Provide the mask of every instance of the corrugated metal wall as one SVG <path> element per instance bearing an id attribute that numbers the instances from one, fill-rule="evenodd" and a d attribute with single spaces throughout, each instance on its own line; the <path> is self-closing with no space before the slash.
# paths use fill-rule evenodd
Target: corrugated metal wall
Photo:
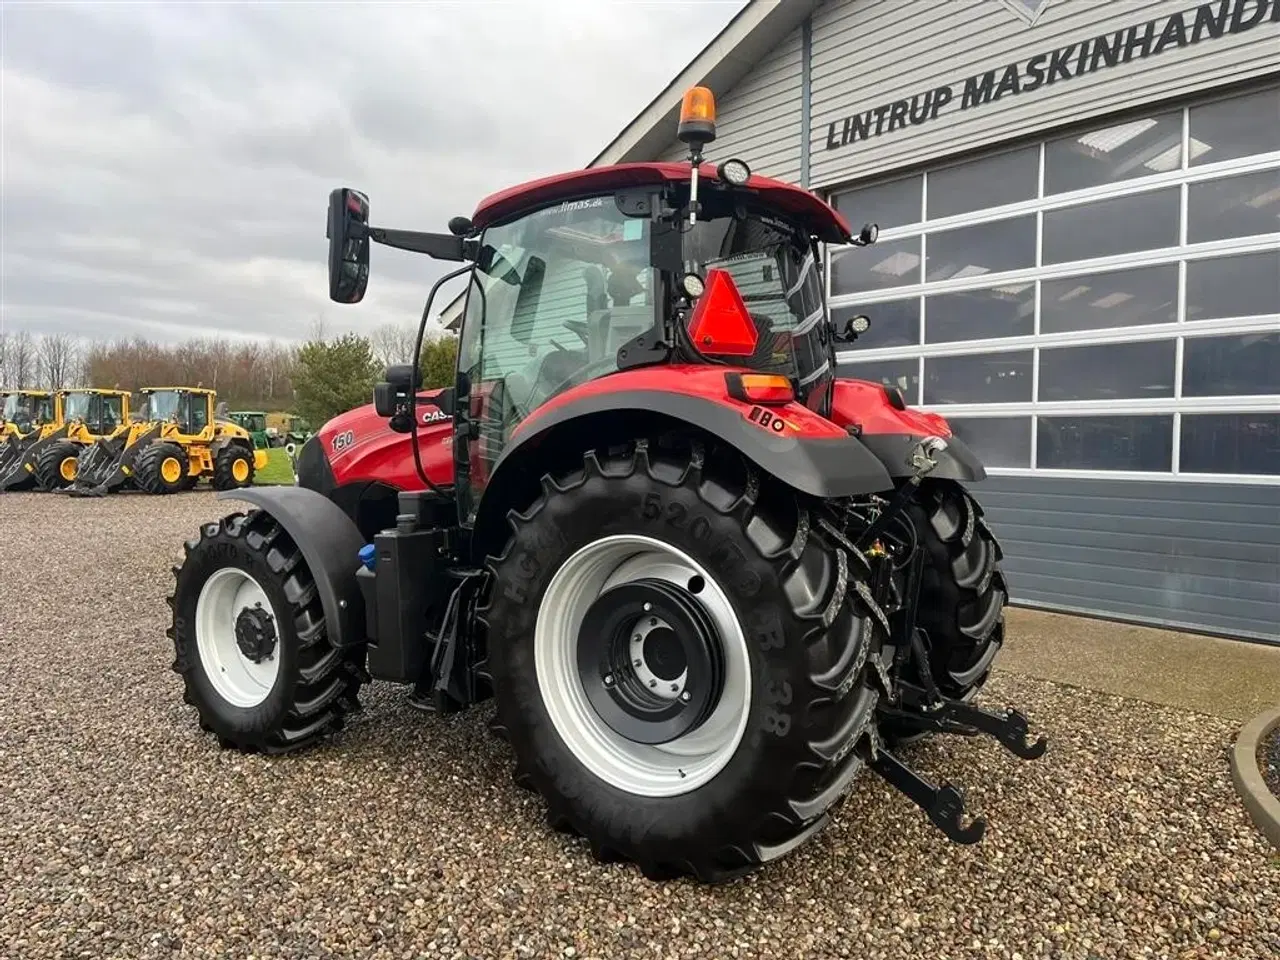
<path id="1" fill-rule="evenodd" d="M 718 138 L 708 150 L 708 157 L 718 160 L 736 156 L 747 160 L 753 171 L 792 182 L 799 182 L 801 165 L 802 70 L 801 66 L 802 32 L 797 28 L 732 90 L 717 98 L 717 118 Z M 672 144 L 656 159 L 679 162 L 687 159 L 687 147 L 673 138 Z"/>
<path id="2" fill-rule="evenodd" d="M 831 0 L 817 9 L 812 23 L 811 186 L 818 187 L 870 176 L 1139 105 L 1279 70 L 1280 21 L 1270 0 L 1051 0 L 1032 26 L 998 0 Z M 1204 6 L 1215 14 L 1226 5 L 1225 35 L 1211 38 L 1203 24 L 1196 44 L 1170 45 L 1142 57 L 1139 43 L 1131 60 L 1062 79 L 962 110 L 964 81 L 994 69 L 997 84 L 1005 66 L 1077 45 L 1065 61 L 1074 75 L 1081 43 L 1182 12 L 1187 40 L 1195 34 L 1196 11 Z M 828 150 L 829 125 L 836 123 L 840 135 L 844 118 L 937 88 L 948 84 L 955 95 L 935 117 Z M 1238 10 L 1240 26 L 1258 23 L 1234 33 L 1229 32 Z M 1148 51 L 1154 51 L 1164 24 L 1159 24 Z"/>
<path id="3" fill-rule="evenodd" d="M 1049 0 L 1032 25 L 1012 11 L 1022 0 L 827 0 L 811 20 L 809 186 L 817 189 L 871 178 L 1126 109 L 1280 71 L 1280 0 Z M 1280 643 L 1280 487 L 1271 486 L 1009 476 L 993 476 L 974 487 L 1005 547 L 1013 602 L 1086 612 Z M 798 29 L 735 88 L 719 95 L 719 138 L 709 152 L 716 158 L 739 155 L 761 173 L 799 182 L 801 170 L 802 32 Z M 1096 40 L 1133 27 L 1140 43 L 1129 59 L 963 109 L 964 81 L 1015 63 L 1024 78 L 1027 59 L 1074 45 L 1071 74 L 1082 43 Z M 954 99 L 930 119 L 828 150 L 829 124 L 944 85 L 952 87 Z M 1157 31 L 1145 56 L 1140 40 L 1146 22 L 1180 13 L 1189 39 L 1200 9 L 1201 20 L 1223 16 L 1222 36 L 1212 36 L 1203 21 L 1195 44 L 1168 43 L 1156 54 Z M 685 147 L 675 142 L 660 159 L 683 160 Z"/>
<path id="4" fill-rule="evenodd" d="M 1280 644 L 1280 486 L 993 476 L 971 487 L 1004 548 L 1011 598 L 1014 602 L 1105 614 L 1175 627 L 1192 628 Z"/>

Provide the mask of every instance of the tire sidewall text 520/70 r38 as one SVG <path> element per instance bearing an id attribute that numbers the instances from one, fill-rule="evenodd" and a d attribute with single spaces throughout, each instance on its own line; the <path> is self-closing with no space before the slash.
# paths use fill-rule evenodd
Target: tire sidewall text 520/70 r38
<path id="1" fill-rule="evenodd" d="M 854 586 L 868 575 L 863 563 L 829 540 L 804 503 L 780 487 L 761 497 L 759 481 L 734 454 L 710 462 L 699 448 L 659 452 L 643 442 L 629 455 L 586 455 L 582 468 L 543 480 L 543 495 L 513 522 L 514 534 L 502 555 L 491 562 L 494 581 L 479 613 L 487 629 L 487 671 L 497 700 L 496 728 L 511 742 L 517 761 L 517 779 L 544 795 L 551 824 L 586 836 L 599 860 L 633 859 L 650 878 L 690 874 L 708 882 L 728 879 L 788 852 L 825 825 L 827 811 L 842 798 L 864 763 L 879 695 L 871 662 L 884 642 L 880 622 L 863 607 Z M 564 727 L 566 711 L 554 709 L 560 693 L 540 687 L 552 662 L 538 650 L 550 631 L 576 628 L 547 622 L 543 598 L 566 563 L 584 548 L 612 542 L 665 544 L 677 567 L 686 559 L 715 581 L 694 597 L 716 624 L 729 677 L 736 656 L 750 671 L 746 714 L 726 756 L 711 757 L 690 790 L 655 782 L 651 788 L 624 789 L 628 765 L 614 765 L 622 774 L 601 776 L 607 762 L 583 762 L 584 740 Z M 722 606 L 733 611 L 739 630 L 726 623 Z"/>

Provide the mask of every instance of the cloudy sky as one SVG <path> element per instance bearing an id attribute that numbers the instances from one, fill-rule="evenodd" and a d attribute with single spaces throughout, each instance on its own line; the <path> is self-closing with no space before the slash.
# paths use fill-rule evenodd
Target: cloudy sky
<path id="1" fill-rule="evenodd" d="M 4 329 L 94 337 L 141 335 L 167 341 L 205 335 L 305 337 L 318 318 L 330 329 L 371 329 L 385 322 L 415 322 L 431 281 L 445 269 L 426 258 L 375 247 L 369 293 L 360 306 L 339 306 L 326 299 L 324 219 L 328 190 L 342 184 L 368 191 L 375 224 L 442 231 L 450 215 L 470 214 L 480 197 L 510 184 L 587 164 L 744 5 L 744 0 L 557 0 L 388 3 L 24 3 L 6 0 L 0 7 L 0 319 Z"/>

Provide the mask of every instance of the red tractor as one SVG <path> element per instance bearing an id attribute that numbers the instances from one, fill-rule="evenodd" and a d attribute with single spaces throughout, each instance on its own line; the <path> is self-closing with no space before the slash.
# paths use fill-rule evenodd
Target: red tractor
<path id="1" fill-rule="evenodd" d="M 836 377 L 836 348 L 868 327 L 863 316 L 836 330 L 825 311 L 821 246 L 874 244 L 873 224 L 854 234 L 843 217 L 809 191 L 753 174 L 741 160 L 703 163 L 702 148 L 715 138 L 714 103 L 705 88 L 693 88 L 683 104 L 678 136 L 689 145 L 690 163 L 636 163 L 574 171 L 494 194 L 441 235 L 370 227 L 365 195 L 335 189 L 328 210 L 330 298 L 359 303 L 368 282 L 370 241 L 464 264 L 432 287 L 419 331 L 419 346 L 435 294 L 448 279 L 469 274 L 454 386 L 424 392 L 415 365 L 389 367 L 370 404 L 332 419 L 298 453 L 296 486 L 227 492 L 253 508 L 205 525 L 187 544 L 171 601 L 175 667 L 204 727 L 231 749 L 277 753 L 309 745 L 341 728 L 371 679 L 411 685 L 419 705 L 444 713 L 494 699 L 493 727 L 515 752 L 515 781 L 544 797 L 552 826 L 583 835 L 599 860 L 633 860 L 647 876 L 727 880 L 784 855 L 818 832 L 864 768 L 882 775 L 956 842 L 977 842 L 984 822 L 964 819 L 961 792 L 922 777 L 895 754 L 898 744 L 937 732 L 992 736 L 1024 759 L 1042 755 L 1021 713 L 973 705 L 1002 643 L 1006 590 L 997 543 L 965 485 L 984 478 L 984 468 L 939 415 L 910 410 L 896 389 Z"/>

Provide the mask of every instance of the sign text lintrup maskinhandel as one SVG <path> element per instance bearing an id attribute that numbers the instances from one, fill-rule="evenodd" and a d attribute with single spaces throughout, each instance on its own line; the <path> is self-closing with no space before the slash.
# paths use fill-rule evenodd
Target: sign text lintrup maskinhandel
<path id="1" fill-rule="evenodd" d="M 1072 44 L 969 77 L 963 81 L 957 107 L 956 84 L 945 84 L 908 98 L 896 100 L 833 122 L 827 126 L 826 150 L 833 150 L 911 125 L 917 125 L 935 119 L 945 108 L 967 110 L 1117 65 L 1230 34 L 1242 33 L 1266 22 L 1280 23 L 1280 0 L 1219 0 Z"/>

